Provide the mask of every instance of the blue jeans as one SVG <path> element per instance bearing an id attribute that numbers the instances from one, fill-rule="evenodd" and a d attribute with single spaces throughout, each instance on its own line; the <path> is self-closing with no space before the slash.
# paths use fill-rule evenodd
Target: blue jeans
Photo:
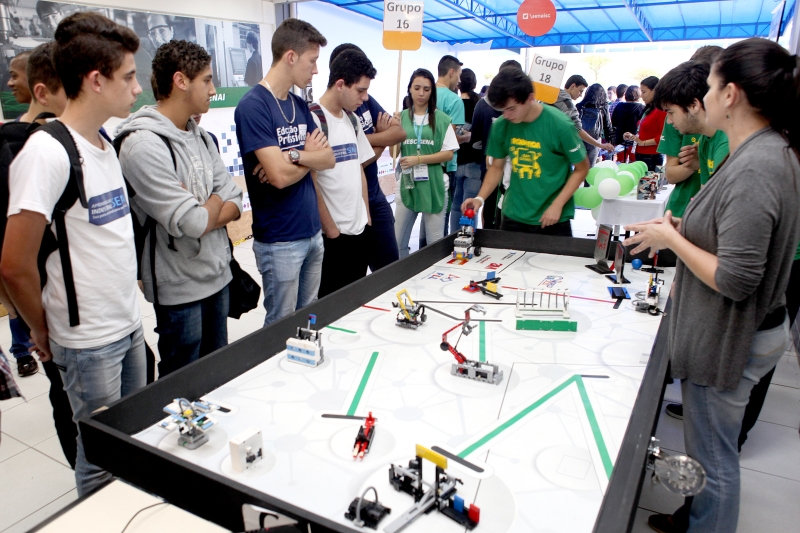
<path id="1" fill-rule="evenodd" d="M 789 322 L 788 317 L 781 326 L 756 333 L 751 346 L 751 352 L 738 387 L 734 390 L 722 391 L 710 386 L 699 386 L 685 379 L 681 382 L 684 417 L 684 437 L 687 454 L 698 461 L 706 469 L 707 483 L 705 489 L 693 498 L 691 507 L 688 533 L 735 533 L 739 514 L 740 486 L 740 472 L 738 450 L 738 439 L 742 426 L 742 421 L 752 388 L 775 366 L 789 345 Z"/>
<path id="2" fill-rule="evenodd" d="M 157 324 L 156 331 L 159 335 L 158 347 L 161 360 L 158 365 L 160 378 L 228 344 L 227 329 L 227 322 L 229 307 L 229 290 L 227 286 L 216 293 L 201 300 L 184 304 L 168 306 L 155 305 Z"/>
<path id="3" fill-rule="evenodd" d="M 140 324 L 138 329 L 118 341 L 101 347 L 85 349 L 73 349 L 61 347 L 50 338 L 50 345 L 54 362 L 59 368 L 73 412 L 73 420 L 77 423 L 79 419 L 87 417 L 100 407 L 106 406 L 144 386 L 146 382 L 146 364 L 143 329 Z M 111 478 L 111 474 L 88 462 L 86 458 L 81 436 L 79 431 L 75 472 L 78 495 L 82 496 L 90 492 Z"/>
<path id="4" fill-rule="evenodd" d="M 465 165 L 459 165 L 457 169 L 454 181 L 450 183 L 450 188 L 454 191 L 453 196 L 451 209 L 449 214 L 450 218 L 449 230 L 452 234 L 460 229 L 461 206 L 464 200 L 476 197 L 480 191 L 481 183 L 481 174 L 480 165 L 476 163 L 469 163 Z"/>
<path id="5" fill-rule="evenodd" d="M 30 335 L 30 329 L 19 314 L 16 318 L 9 318 L 9 325 L 12 337 L 12 344 L 10 348 L 11 354 L 17 359 L 31 355 L 30 350 L 33 345 Z"/>
<path id="6" fill-rule="evenodd" d="M 408 256 L 410 251 L 409 242 L 413 227 L 419 214 L 423 215 L 423 224 L 420 229 L 420 242 L 424 237 L 428 243 L 433 243 L 443 237 L 443 220 L 446 208 L 445 204 L 441 212 L 433 214 L 413 212 L 406 207 L 398 194 L 396 197 L 395 226 L 395 234 L 398 245 L 399 256 L 401 259 Z"/>
<path id="7" fill-rule="evenodd" d="M 320 284 L 324 249 L 321 230 L 314 237 L 287 242 L 263 243 L 257 240 L 252 244 L 257 264 L 262 277 L 266 315 L 264 327 L 292 313 L 316 300 Z"/>

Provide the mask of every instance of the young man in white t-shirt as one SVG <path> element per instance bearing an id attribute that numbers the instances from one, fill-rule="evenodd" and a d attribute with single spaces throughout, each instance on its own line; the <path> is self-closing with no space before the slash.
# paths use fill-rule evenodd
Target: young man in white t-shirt
<path id="1" fill-rule="evenodd" d="M 370 224 L 369 205 L 367 184 L 362 164 L 374 156 L 374 152 L 353 112 L 368 99 L 368 89 L 377 72 L 369 60 L 361 51 L 347 50 L 339 55 L 331 65 L 327 91 L 320 97 L 318 110 L 316 104 L 311 106 L 314 120 L 326 135 L 336 160 L 334 168 L 311 173 L 315 184 L 323 235 L 324 251 L 319 297 L 323 297 L 365 276 L 367 269 L 369 240 L 364 228 Z"/>
<path id="2" fill-rule="evenodd" d="M 141 91 L 136 76 L 134 57 L 140 41 L 134 32 L 94 12 L 80 12 L 63 19 L 55 33 L 54 63 L 69 100 L 60 120 L 68 129 L 82 160 L 84 197 L 67 210 L 65 217 L 79 321 L 78 325 L 71 325 L 60 253 L 51 253 L 46 262 L 47 283 L 42 290 L 36 262 L 44 232 L 55 230 L 48 227 L 56 203 L 69 182 L 69 159 L 64 146 L 46 131 L 34 133 L 11 165 L 9 215 L 0 269 L 13 302 L 29 326 L 40 360 L 53 360 L 59 368 L 76 421 L 145 385 L 146 371 L 144 340 L 137 295 L 137 265 L 132 223 L 125 185 L 114 148 L 98 133 L 104 122 L 112 117 L 126 118 Z M 87 462 L 80 435 L 75 478 L 79 495 L 86 494 L 110 478 L 110 474 Z"/>

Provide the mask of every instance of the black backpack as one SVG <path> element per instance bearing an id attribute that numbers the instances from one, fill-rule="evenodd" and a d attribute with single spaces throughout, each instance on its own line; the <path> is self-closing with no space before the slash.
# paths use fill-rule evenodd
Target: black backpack
<path id="1" fill-rule="evenodd" d="M 56 117 L 51 113 L 41 113 L 33 123 L 9 122 L 0 126 L 0 209 L 7 214 L 9 199 L 9 171 L 11 162 L 20 151 L 29 137 L 36 131 L 44 130 L 63 145 L 70 160 L 70 172 L 68 182 L 52 213 L 51 222 L 45 229 L 38 256 L 38 267 L 42 288 L 47 283 L 46 262 L 50 254 L 58 249 L 61 260 L 71 328 L 77 326 L 80 322 L 65 220 L 66 213 L 79 199 L 83 208 L 89 208 L 84 187 L 81 158 L 74 140 L 66 127 L 60 121 L 53 121 L 41 126 L 36 120 Z M 0 235 L 0 243 L 5 233 L 6 217 L 0 216 L 2 231 Z M 51 229 L 55 226 L 55 235 Z"/>

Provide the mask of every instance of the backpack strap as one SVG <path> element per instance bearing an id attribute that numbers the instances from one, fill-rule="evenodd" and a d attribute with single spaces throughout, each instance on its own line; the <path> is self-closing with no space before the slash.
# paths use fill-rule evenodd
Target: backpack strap
<path id="1" fill-rule="evenodd" d="M 309 110 L 315 115 L 316 115 L 320 122 L 320 127 L 322 130 L 324 135 L 327 137 L 329 132 L 328 127 L 327 120 L 323 111 L 321 107 L 318 103 L 311 103 L 309 106 Z"/>
<path id="2" fill-rule="evenodd" d="M 355 113 L 345 110 L 345 112 L 350 120 L 355 132 L 356 136 L 357 137 L 358 137 L 358 133 L 361 129 L 360 121 L 359 120 L 355 114 Z"/>
<path id="3" fill-rule="evenodd" d="M 64 146 L 70 161 L 70 172 L 67 186 L 57 202 L 51 219 L 56 228 L 56 235 L 64 279 L 70 323 L 71 327 L 79 326 L 80 322 L 74 279 L 69 250 L 68 238 L 65 217 L 67 211 L 74 205 L 76 201 L 80 201 L 82 206 L 88 209 L 88 203 L 85 192 L 81 158 L 74 140 L 65 125 L 58 121 L 53 121 L 44 125 L 40 126 Z"/>

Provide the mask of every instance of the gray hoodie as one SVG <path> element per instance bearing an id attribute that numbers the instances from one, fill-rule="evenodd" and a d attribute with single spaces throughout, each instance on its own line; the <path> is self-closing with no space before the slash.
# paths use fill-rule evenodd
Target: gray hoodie
<path id="1" fill-rule="evenodd" d="M 576 128 L 580 132 L 582 129 L 582 125 L 579 112 L 570 94 L 562 88 L 559 93 L 557 101 L 552 105 L 566 114 L 573 122 Z"/>
<path id="2" fill-rule="evenodd" d="M 225 202 L 233 202 L 242 212 L 242 190 L 235 185 L 209 135 L 192 120 L 187 123 L 187 131 L 181 131 L 167 118 L 150 105 L 132 115 L 117 128 L 116 135 L 132 132 L 123 141 L 119 156 L 123 174 L 135 191 L 130 205 L 142 224 L 148 215 L 156 220 L 156 274 L 159 305 L 177 305 L 197 301 L 212 295 L 224 288 L 233 279 L 229 267 L 231 255 L 226 229 L 220 228 L 203 235 L 208 222 L 208 211 L 201 206 L 215 193 Z M 144 248 L 141 269 L 146 300 L 153 302 L 149 236 Z M 174 152 L 177 166 L 176 172 L 168 147 L 157 135 L 167 137 Z M 169 235 L 174 238 L 174 250 L 169 247 Z"/>

